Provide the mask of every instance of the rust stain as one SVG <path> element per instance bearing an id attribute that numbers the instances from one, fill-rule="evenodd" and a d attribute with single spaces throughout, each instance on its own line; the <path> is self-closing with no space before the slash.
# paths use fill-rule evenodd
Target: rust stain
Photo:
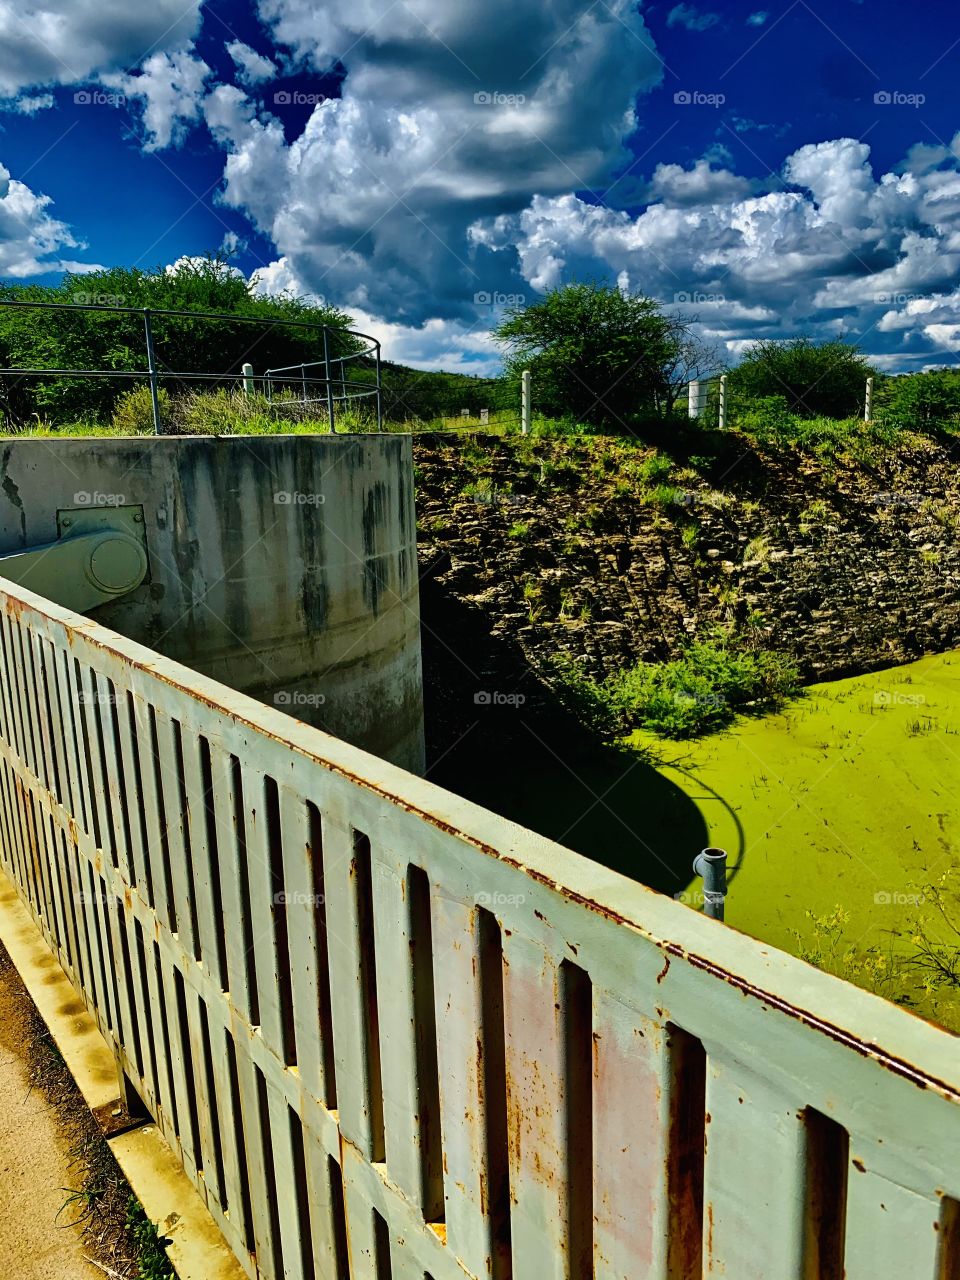
<path id="1" fill-rule="evenodd" d="M 865 1163 L 859 1158 L 853 1158 L 852 1163 L 856 1169 L 860 1172 L 865 1173 L 866 1169 Z"/>
<path id="2" fill-rule="evenodd" d="M 665 950 L 729 984 L 746 996 L 753 997 L 806 1026 L 854 1050 L 867 1059 L 871 1059 L 885 1069 L 910 1081 L 922 1089 L 933 1088 L 950 1100 L 960 1102 L 960 1090 L 876 1045 L 861 1040 L 854 1035 L 725 970 L 711 961 L 694 953 L 685 951 L 675 943 L 663 943 Z"/>
<path id="3" fill-rule="evenodd" d="M 669 971 L 670 965 L 670 958 L 668 955 L 665 959 L 663 969 L 657 974 L 656 981 L 658 985 L 661 983 Z"/>

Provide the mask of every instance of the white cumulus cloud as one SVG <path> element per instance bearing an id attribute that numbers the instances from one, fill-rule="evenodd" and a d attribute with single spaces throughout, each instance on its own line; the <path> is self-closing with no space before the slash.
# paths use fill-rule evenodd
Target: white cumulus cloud
<path id="1" fill-rule="evenodd" d="M 67 271 L 82 272 L 97 269 L 95 264 L 85 264 L 63 256 L 63 251 L 85 247 L 73 234 L 67 225 L 50 214 L 51 197 L 35 193 L 23 182 L 12 178 L 8 169 L 0 162 L 0 276 L 26 278 L 46 273 Z"/>
<path id="2" fill-rule="evenodd" d="M 38 85 L 77 84 L 103 73 L 137 65 L 149 54 L 186 48 L 199 27 L 200 0 L 148 0 L 139 4 L 126 0 L 9 0 L 0 0 L 0 96 L 13 97 L 26 88 Z"/>
<path id="3" fill-rule="evenodd" d="M 186 135 L 188 128 L 200 119 L 206 81 L 211 73 L 207 64 L 191 53 L 184 51 L 169 53 L 156 53 L 147 58 L 136 74 L 109 73 L 102 76 L 103 83 L 128 99 L 141 102 L 143 107 L 144 150 L 152 151 L 179 144 Z"/>

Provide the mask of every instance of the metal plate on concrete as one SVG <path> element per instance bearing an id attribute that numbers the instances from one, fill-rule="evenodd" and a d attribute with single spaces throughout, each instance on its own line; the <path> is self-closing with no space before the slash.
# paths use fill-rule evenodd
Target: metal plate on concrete
<path id="1" fill-rule="evenodd" d="M 150 581 L 149 552 L 147 542 L 143 504 L 116 505 L 105 504 L 58 509 L 56 514 L 58 537 L 63 538 L 98 532 L 105 529 L 126 534 L 140 543 L 147 557 L 148 567 L 144 581 Z"/>

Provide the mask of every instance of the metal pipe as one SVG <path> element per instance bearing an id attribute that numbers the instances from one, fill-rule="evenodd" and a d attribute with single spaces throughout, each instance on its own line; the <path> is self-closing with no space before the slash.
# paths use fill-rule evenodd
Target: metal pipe
<path id="1" fill-rule="evenodd" d="M 335 433 L 336 429 L 335 425 L 333 391 L 331 379 L 329 344 L 329 334 L 325 328 L 323 335 L 324 359 L 329 425 L 330 432 Z"/>
<path id="2" fill-rule="evenodd" d="M 377 426 L 378 433 L 383 431 L 382 377 L 381 360 L 381 346 L 377 341 L 375 353 L 376 369 L 375 375 L 376 393 L 376 404 Z"/>
<path id="3" fill-rule="evenodd" d="M 719 848 L 707 847 L 693 861 L 693 871 L 703 879 L 704 907 L 704 914 L 720 921 L 724 921 L 724 903 L 727 890 L 727 852 Z"/>
<path id="4" fill-rule="evenodd" d="M 158 393 L 158 382 L 151 321 L 150 309 L 144 308 L 143 313 L 145 331 L 147 362 L 150 382 L 153 418 L 156 436 L 161 434 L 160 407 Z"/>

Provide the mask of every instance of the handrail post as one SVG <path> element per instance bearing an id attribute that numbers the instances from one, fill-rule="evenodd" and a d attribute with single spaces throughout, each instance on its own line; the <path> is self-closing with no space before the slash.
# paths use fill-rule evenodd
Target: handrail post
<path id="1" fill-rule="evenodd" d="M 329 427 L 331 434 L 336 432 L 334 416 L 334 403 L 330 364 L 329 337 L 328 329 L 324 327 L 323 334 L 324 362 L 327 397 Z"/>
<path id="2" fill-rule="evenodd" d="M 378 434 L 383 431 L 382 379 L 381 348 L 380 342 L 376 342 L 376 403 L 377 425 Z"/>
<path id="3" fill-rule="evenodd" d="M 155 434 L 162 434 L 158 390 L 158 380 L 154 348 L 150 309 L 144 307 L 143 312 L 145 331 L 147 361 L 150 380 L 152 407 Z"/>
<path id="4" fill-rule="evenodd" d="M 704 914 L 720 921 L 724 921 L 724 908 L 727 889 L 727 852 L 719 848 L 707 847 L 693 861 L 694 872 L 703 878 L 704 890 Z"/>

